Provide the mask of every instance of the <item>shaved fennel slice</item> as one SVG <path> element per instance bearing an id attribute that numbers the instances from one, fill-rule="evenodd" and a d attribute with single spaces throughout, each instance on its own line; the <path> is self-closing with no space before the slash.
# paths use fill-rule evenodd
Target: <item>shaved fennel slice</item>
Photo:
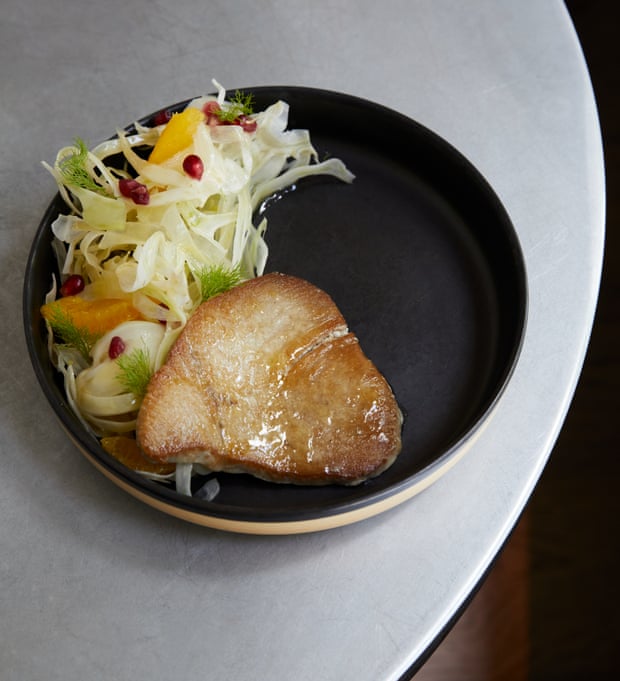
<path id="1" fill-rule="evenodd" d="M 76 378 L 80 373 L 83 367 L 83 360 L 81 354 L 73 348 L 68 348 L 65 346 L 54 346 L 55 367 L 63 377 L 63 382 L 68 404 L 72 411 L 78 419 L 87 432 L 96 437 L 98 434 L 97 429 L 92 426 L 84 417 L 78 405 L 77 400 Z"/>
<path id="2" fill-rule="evenodd" d="M 220 490 L 220 486 L 219 481 L 215 478 L 209 478 L 203 486 L 199 488 L 193 496 L 196 498 L 201 499 L 205 501 L 211 501 L 218 495 Z"/>
<path id="3" fill-rule="evenodd" d="M 122 153 L 123 149 L 123 142 L 125 139 L 130 147 L 153 146 L 155 143 L 159 134 L 157 129 L 135 124 L 137 133 L 133 135 L 129 135 L 121 131 L 121 135 L 101 143 L 92 149 L 91 153 L 101 161 L 111 156 Z"/>
<path id="4" fill-rule="evenodd" d="M 242 263 L 242 271 L 248 274 L 250 277 L 263 275 L 268 257 L 268 247 L 263 237 L 265 231 L 267 226 L 267 220 L 263 219 L 256 229 L 252 226 L 246 246 Z"/>
<path id="5" fill-rule="evenodd" d="M 239 194 L 238 199 L 238 211 L 234 234 L 234 240 L 231 261 L 233 268 L 241 263 L 246 247 L 252 225 L 252 209 L 249 189 L 246 185 Z"/>
<path id="6" fill-rule="evenodd" d="M 135 472 L 144 477 L 150 480 L 158 482 L 164 482 L 169 481 L 174 479 L 176 475 L 176 470 L 171 473 L 165 474 L 153 473 L 155 472 L 140 470 L 142 469 L 136 469 Z"/>
<path id="7" fill-rule="evenodd" d="M 177 493 L 187 496 L 192 496 L 191 489 L 191 483 L 193 464 L 189 463 L 177 463 L 176 466 L 175 477 L 176 489 Z"/>
<path id="8" fill-rule="evenodd" d="M 134 393 L 126 387 L 118 361 L 109 357 L 109 349 L 112 338 L 117 335 L 123 340 L 125 348 L 123 354 L 125 358 L 135 351 L 145 349 L 150 365 L 150 371 L 153 372 L 160 367 L 155 364 L 156 358 L 160 358 L 159 348 L 164 338 L 164 330 L 159 323 L 140 321 L 129 321 L 121 324 L 103 336 L 96 342 L 91 351 L 92 365 L 81 370 L 75 378 L 75 404 L 82 418 L 90 423 L 100 432 L 126 433 L 135 430 L 135 419 L 143 396 Z"/>
<path id="9" fill-rule="evenodd" d="M 290 186 L 293 185 L 301 179 L 313 175 L 330 175 L 346 183 L 350 183 L 354 180 L 354 176 L 339 159 L 333 158 L 323 162 L 306 166 L 295 167 L 272 179 L 262 183 L 255 188 L 252 197 L 252 209 L 256 210 L 265 199 Z"/>

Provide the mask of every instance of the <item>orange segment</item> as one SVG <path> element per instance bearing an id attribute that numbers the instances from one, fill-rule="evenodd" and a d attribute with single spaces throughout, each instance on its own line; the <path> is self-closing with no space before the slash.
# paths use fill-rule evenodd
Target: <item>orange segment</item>
<path id="1" fill-rule="evenodd" d="M 175 464 L 157 463 L 150 460 L 145 456 L 139 448 L 135 439 L 124 436 L 109 436 L 101 439 L 101 443 L 105 451 L 112 455 L 117 460 L 129 468 L 133 470 L 163 475 L 168 475 L 175 471 Z"/>
<path id="2" fill-rule="evenodd" d="M 124 322 L 143 319 L 141 315 L 131 304 L 128 300 L 124 299 L 105 298 L 92 300 L 86 300 L 77 295 L 73 295 L 45 304 L 41 308 L 41 313 L 46 320 L 53 322 L 58 315 L 68 317 L 76 328 L 85 329 L 90 333 L 97 336 L 102 335 Z"/>
<path id="3" fill-rule="evenodd" d="M 177 153 L 187 148 L 192 144 L 195 133 L 198 127 L 205 119 L 204 113 L 198 109 L 192 108 L 187 108 L 183 112 L 174 114 L 163 130 L 149 157 L 149 162 L 154 163 L 160 163 L 168 159 Z"/>

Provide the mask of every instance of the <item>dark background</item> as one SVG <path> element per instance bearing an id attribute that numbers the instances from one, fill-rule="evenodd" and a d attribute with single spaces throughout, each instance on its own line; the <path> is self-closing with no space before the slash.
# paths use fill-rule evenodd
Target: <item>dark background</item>
<path id="1" fill-rule="evenodd" d="M 620 280 L 619 243 L 620 215 L 620 96 L 620 61 L 616 48 L 620 39 L 620 6 L 617 0 L 567 0 L 566 5 L 573 19 L 590 72 L 599 111 L 605 154 L 607 198 L 606 249 L 598 308 L 586 361 L 569 414 L 551 457 L 529 505 L 530 569 L 530 679 L 547 681 L 572 679 L 607 680 L 620 677 L 620 522 L 620 435 L 620 368 L 619 364 L 620 331 L 618 300 Z"/>

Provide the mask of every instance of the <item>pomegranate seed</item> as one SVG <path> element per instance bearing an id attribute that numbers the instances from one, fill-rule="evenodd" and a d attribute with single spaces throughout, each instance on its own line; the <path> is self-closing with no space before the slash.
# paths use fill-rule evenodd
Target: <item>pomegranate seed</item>
<path id="1" fill-rule="evenodd" d="M 135 204 L 144 205 L 148 205 L 150 198 L 147 187 L 143 184 L 133 179 L 121 179 L 119 182 L 119 188 L 122 195 L 133 200 Z"/>
<path id="2" fill-rule="evenodd" d="M 244 131 L 250 133 L 256 131 L 257 125 L 257 121 L 245 115 L 241 115 L 238 119 L 238 122 L 241 126 Z"/>
<path id="3" fill-rule="evenodd" d="M 218 115 L 221 110 L 221 107 L 217 101 L 208 101 L 203 107 L 203 111 L 206 117 L 206 121 L 207 125 L 212 126 L 217 126 L 223 124 Z"/>
<path id="4" fill-rule="evenodd" d="M 207 102 L 203 107 L 203 111 L 207 117 L 215 114 L 221 110 L 221 107 L 217 101 L 213 100 Z"/>
<path id="5" fill-rule="evenodd" d="M 152 124 L 155 126 L 165 125 L 171 118 L 173 114 L 169 110 L 165 109 L 160 111 L 153 116 Z"/>
<path id="6" fill-rule="evenodd" d="M 68 277 L 65 281 L 60 288 L 60 295 L 63 297 L 79 294 L 83 290 L 85 286 L 84 280 L 82 276 L 77 274 L 73 274 Z"/>
<path id="7" fill-rule="evenodd" d="M 109 358 L 112 360 L 116 359 L 124 352 L 126 347 L 124 342 L 120 336 L 115 336 L 111 339 L 108 351 Z"/>
<path id="8" fill-rule="evenodd" d="M 202 161 L 200 157 L 194 154 L 191 154 L 184 158 L 183 164 L 183 168 L 186 173 L 193 179 L 200 180 L 203 174 L 204 170 L 204 166 Z"/>

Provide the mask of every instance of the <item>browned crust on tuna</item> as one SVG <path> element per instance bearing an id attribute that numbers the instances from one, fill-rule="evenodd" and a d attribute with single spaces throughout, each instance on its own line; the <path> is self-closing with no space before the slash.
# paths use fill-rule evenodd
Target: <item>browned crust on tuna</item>
<path id="1" fill-rule="evenodd" d="M 161 369 L 153 376 L 138 416 L 137 438 L 146 456 L 157 461 L 198 462 L 215 471 L 245 472 L 270 481 L 304 484 L 357 483 L 386 469 L 400 452 L 401 414 L 393 394 L 384 377 L 364 354 L 334 302 L 324 291 L 301 279 L 287 275 L 269 274 L 249 281 L 202 304 L 188 322 Z"/>

